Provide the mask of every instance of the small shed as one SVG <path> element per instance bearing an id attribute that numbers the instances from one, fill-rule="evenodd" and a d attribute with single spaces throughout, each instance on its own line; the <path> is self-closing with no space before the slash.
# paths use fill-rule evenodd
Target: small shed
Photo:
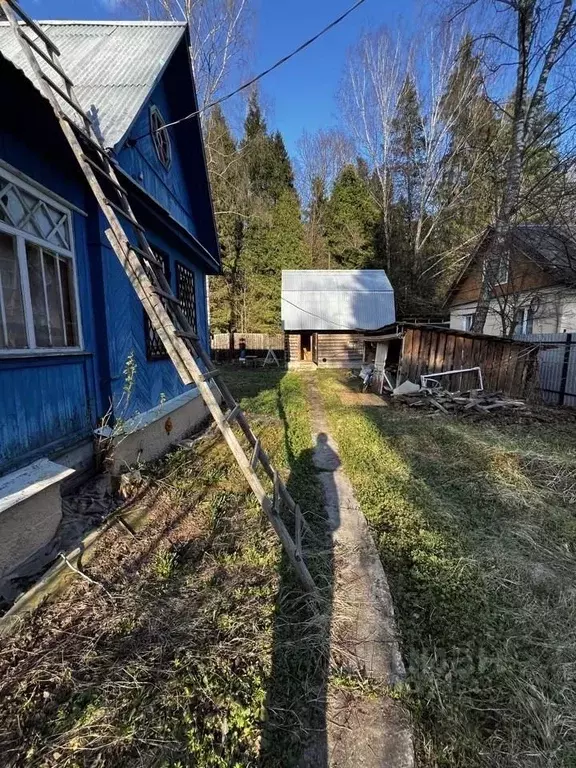
<path id="1" fill-rule="evenodd" d="M 480 379 L 479 368 L 483 388 L 488 391 L 500 391 L 511 397 L 526 398 L 534 393 L 537 382 L 537 365 L 538 347 L 532 343 L 512 339 L 462 331 L 444 327 L 406 323 L 396 323 L 363 335 L 365 361 L 373 363 L 375 368 L 374 385 L 380 394 L 385 387 L 394 387 L 408 380 L 420 384 L 422 376 L 454 372 L 439 378 L 443 387 L 451 391 L 463 391 L 478 387 Z"/>
<path id="2" fill-rule="evenodd" d="M 385 272 L 381 270 L 282 270 L 281 313 L 282 325 L 285 336 L 285 349 L 289 367 L 331 367 L 352 368 L 361 366 L 363 355 L 362 333 L 380 328 L 395 321 L 394 292 Z"/>

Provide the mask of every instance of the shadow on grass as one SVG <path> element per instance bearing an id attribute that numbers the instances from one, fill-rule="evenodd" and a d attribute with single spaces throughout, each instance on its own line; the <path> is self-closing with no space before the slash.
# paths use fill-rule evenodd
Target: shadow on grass
<path id="1" fill-rule="evenodd" d="M 277 406 L 284 428 L 285 451 L 290 471 L 287 486 L 292 496 L 301 507 L 310 529 L 303 537 L 305 561 L 321 593 L 321 606 L 315 606 L 303 593 L 295 572 L 284 552 L 280 564 L 281 579 L 276 602 L 273 636 L 272 667 L 267 692 L 266 717 L 263 729 L 260 768 L 290 768 L 295 767 L 328 768 L 327 721 L 327 696 L 330 650 L 330 633 L 334 580 L 332 532 L 325 512 L 321 487 L 317 479 L 314 463 L 314 448 L 301 448 L 310 438 L 307 413 L 298 427 L 286 411 L 279 389 Z M 294 530 L 294 517 L 287 512 L 285 522 L 290 532 Z M 333 498 L 337 499 L 335 484 Z"/>

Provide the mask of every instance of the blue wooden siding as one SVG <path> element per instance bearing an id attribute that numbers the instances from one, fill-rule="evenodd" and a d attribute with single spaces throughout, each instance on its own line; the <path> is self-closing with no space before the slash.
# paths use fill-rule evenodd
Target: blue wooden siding
<path id="1" fill-rule="evenodd" d="M 108 360 L 110 371 L 110 397 L 114 405 L 116 418 L 125 419 L 148 410 L 163 401 L 179 395 L 186 390 L 170 360 L 147 361 L 144 311 L 116 256 L 110 247 L 105 245 L 103 239 L 103 281 L 106 311 L 106 323 L 108 330 Z M 147 232 L 151 245 L 161 250 L 168 258 L 172 289 L 176 290 L 176 261 L 180 261 L 194 272 L 198 331 L 204 347 L 209 349 L 205 276 L 202 269 L 190 259 L 190 253 L 183 247 L 177 247 L 147 226 Z M 136 371 L 130 397 L 126 395 L 127 380 L 125 372 L 127 362 L 132 354 L 135 363 Z"/>
<path id="2" fill-rule="evenodd" d="M 158 159 L 151 135 L 146 135 L 150 130 L 149 112 L 151 104 L 157 106 L 166 122 L 170 122 L 174 116 L 168 102 L 164 80 L 161 80 L 153 92 L 150 99 L 141 112 L 130 133 L 130 137 L 144 136 L 132 145 L 128 142 L 120 152 L 118 158 L 122 167 L 142 186 L 180 223 L 193 235 L 198 236 L 198 227 L 195 219 L 194 208 L 181 157 L 171 131 L 172 159 L 168 169 Z"/>
<path id="3" fill-rule="evenodd" d="M 0 431 L 0 470 L 8 471 L 22 462 L 72 444 L 79 439 L 90 435 L 94 419 L 94 403 L 92 397 L 92 375 L 90 355 L 71 355 L 64 357 L 2 360 L 0 371 L 0 398 L 1 408 Z"/>
<path id="4" fill-rule="evenodd" d="M 88 214 L 74 213 L 75 261 L 79 292 L 79 310 L 84 342 L 82 354 L 23 356 L 19 358 L 0 355 L 0 475 L 37 457 L 70 447 L 79 439 L 88 438 L 112 403 L 116 405 L 116 418 L 129 418 L 185 391 L 171 361 L 147 361 L 144 311 L 104 234 L 104 221 L 49 108 L 19 71 L 6 66 L 0 56 L 0 74 L 5 102 L 11 104 L 0 129 L 0 158 Z M 151 141 L 140 143 L 138 152 L 127 147 L 119 152 L 122 165 L 182 225 L 215 254 L 214 236 L 199 133 L 185 128 L 174 141 L 171 167 L 167 172 L 156 157 Z M 205 277 L 207 265 L 168 219 L 157 214 L 141 221 L 148 229 L 150 242 L 169 256 L 172 287 L 176 289 L 176 260 L 194 271 L 198 331 L 205 348 L 209 348 Z M 183 45 L 176 63 L 172 61 L 149 101 L 158 105 L 167 120 L 175 115 L 175 103 L 188 110 L 192 81 L 166 83 L 178 68 L 187 75 L 186 49 Z M 137 369 L 130 399 L 123 392 L 126 383 L 124 371 L 131 352 Z M 132 131 L 148 130 L 148 109 L 146 105 Z M 178 88 L 186 86 L 188 97 L 176 100 Z"/>
<path id="5" fill-rule="evenodd" d="M 10 358 L 0 353 L 0 473 L 22 464 L 38 455 L 46 455 L 46 450 L 56 450 L 89 435 L 102 409 L 96 378 L 95 335 L 87 241 L 87 226 L 89 218 L 75 211 L 73 218 L 75 249 L 75 265 L 79 290 L 80 312 L 85 354 Z M 93 210 L 93 205 L 75 162 L 49 108 L 32 87 L 15 69 L 0 65 L 0 75 L 4 97 L 11 107 L 3 116 L 0 138 L 0 158 L 45 187 L 84 211 Z M 30 119 L 30 106 L 34 104 L 34 120 Z"/>

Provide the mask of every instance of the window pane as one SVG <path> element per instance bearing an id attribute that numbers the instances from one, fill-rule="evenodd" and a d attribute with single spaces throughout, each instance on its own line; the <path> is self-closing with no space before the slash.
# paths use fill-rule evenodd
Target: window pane
<path id="1" fill-rule="evenodd" d="M 56 259 L 51 253 L 43 250 L 44 260 L 44 272 L 48 309 L 49 322 L 51 334 L 51 347 L 61 347 L 65 346 L 64 323 L 60 287 L 60 283 Z"/>
<path id="2" fill-rule="evenodd" d="M 41 249 L 30 244 L 27 244 L 26 248 L 27 252 L 27 263 L 35 332 L 36 341 L 36 345 L 40 347 L 50 347 L 50 337 L 44 290 L 44 284 L 42 272 Z"/>
<path id="3" fill-rule="evenodd" d="M 0 323 L 2 327 L 2 333 L 0 337 L 0 346 L 7 348 L 27 348 L 27 341 L 19 271 L 17 259 L 16 242 L 15 237 L 0 233 Z"/>
<path id="4" fill-rule="evenodd" d="M 59 263 L 61 280 L 64 314 L 66 333 L 66 346 L 78 346 L 78 332 L 77 328 L 75 298 L 73 290 L 73 285 L 72 268 L 70 260 L 66 259 L 60 259 Z"/>

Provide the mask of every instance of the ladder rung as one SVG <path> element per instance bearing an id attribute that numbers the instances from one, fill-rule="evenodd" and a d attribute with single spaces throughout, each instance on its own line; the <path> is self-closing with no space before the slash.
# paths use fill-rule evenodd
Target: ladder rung
<path id="1" fill-rule="evenodd" d="M 146 230 L 131 214 L 126 211 L 120 206 L 113 202 L 106 197 L 104 202 L 115 210 L 122 216 L 128 220 L 135 228 L 143 232 Z"/>
<path id="2" fill-rule="evenodd" d="M 159 268 L 163 268 L 163 263 L 154 256 L 131 244 L 129 245 L 130 249 L 137 254 L 140 258 L 145 259 L 150 263 L 154 265 Z"/>
<path id="3" fill-rule="evenodd" d="M 273 510 L 276 514 L 280 514 L 280 481 L 278 473 L 275 469 L 274 471 L 273 482 Z"/>
<path id="4" fill-rule="evenodd" d="M 250 463 L 252 469 L 255 469 L 257 465 L 259 460 L 260 450 L 260 441 L 261 440 L 257 439 L 254 447 Z"/>
<path id="5" fill-rule="evenodd" d="M 19 28 L 19 32 L 20 36 L 36 53 L 39 56 L 50 66 L 54 69 L 57 73 L 68 85 L 73 86 L 73 82 L 56 61 L 52 60 L 40 46 L 38 46 L 36 42 L 25 34 L 22 29 Z"/>
<path id="6" fill-rule="evenodd" d="M 199 337 L 196 333 L 188 331 L 184 331 L 178 330 L 176 331 L 176 335 L 180 338 L 186 339 L 193 340 L 197 341 Z"/>
<path id="7" fill-rule="evenodd" d="M 42 79 L 64 100 L 86 121 L 91 124 L 90 119 L 80 106 L 73 101 L 68 94 L 67 94 L 55 83 L 44 73 L 41 73 Z"/>
<path id="8" fill-rule="evenodd" d="M 12 0 L 6 0 L 12 9 L 28 26 L 32 28 L 37 35 L 42 39 L 46 46 L 59 56 L 61 51 L 57 47 L 36 22 L 31 17 L 27 15 L 17 3 Z"/>
<path id="9" fill-rule="evenodd" d="M 175 297 L 174 294 L 157 287 L 154 287 L 154 293 L 176 305 L 181 305 L 180 300 Z"/>
<path id="10" fill-rule="evenodd" d="M 130 244 L 130 249 L 134 252 L 140 257 L 154 264 L 159 267 L 163 268 L 164 266 L 162 262 L 153 254 L 146 251 L 142 249 L 137 246 Z"/>
<path id="11" fill-rule="evenodd" d="M 219 376 L 221 372 L 220 369 L 216 368 L 206 372 L 201 375 L 201 380 L 204 381 L 208 381 L 213 379 L 217 376 Z"/>
<path id="12" fill-rule="evenodd" d="M 65 113 L 61 112 L 60 115 L 75 131 L 79 140 L 84 142 L 91 146 L 94 150 L 98 152 L 109 160 L 109 158 L 104 147 L 87 134 L 83 127 L 78 125 L 70 116 Z"/>
<path id="13" fill-rule="evenodd" d="M 89 164 L 94 170 L 107 180 L 107 182 L 116 188 L 118 192 L 126 196 L 126 192 L 124 188 L 110 176 L 108 172 L 85 154 L 82 155 L 83 160 Z"/>
<path id="14" fill-rule="evenodd" d="M 227 423 L 230 423 L 236 419 L 238 415 L 241 411 L 241 407 L 237 404 L 233 409 L 226 414 L 225 419 Z"/>

